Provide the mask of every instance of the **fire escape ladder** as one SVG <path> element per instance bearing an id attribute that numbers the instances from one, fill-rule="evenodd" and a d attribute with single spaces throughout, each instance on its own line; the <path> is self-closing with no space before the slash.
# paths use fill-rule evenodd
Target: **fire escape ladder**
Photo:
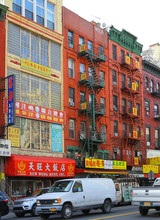
<path id="1" fill-rule="evenodd" d="M 87 88 L 89 92 L 89 94 L 95 94 L 95 92 L 93 86 L 90 82 L 86 82 Z"/>
<path id="2" fill-rule="evenodd" d="M 94 101 L 95 107 L 95 111 L 100 112 L 101 110 L 100 111 L 100 106 L 97 100 L 96 96 L 94 96 Z"/>
<path id="3" fill-rule="evenodd" d="M 94 83 L 95 82 L 99 84 L 100 82 L 99 78 L 97 74 L 95 66 L 91 55 L 87 54 L 85 55 L 87 56 L 85 56 L 87 60 L 88 64 L 88 65 L 92 71 L 92 75 L 94 79 Z"/>

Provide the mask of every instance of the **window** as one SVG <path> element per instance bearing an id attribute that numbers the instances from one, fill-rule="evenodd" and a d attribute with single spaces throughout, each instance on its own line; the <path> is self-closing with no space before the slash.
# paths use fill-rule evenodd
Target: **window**
<path id="1" fill-rule="evenodd" d="M 47 3 L 47 27 L 52 30 L 55 30 L 55 6 L 52 4 L 48 2 Z"/>
<path id="2" fill-rule="evenodd" d="M 22 30 L 21 33 L 21 57 L 25 59 L 31 60 L 31 61 L 48 67 L 49 65 L 49 41 L 39 37 L 24 30 Z"/>
<path id="3" fill-rule="evenodd" d="M 89 107 L 91 110 L 92 99 L 92 95 L 90 93 L 89 95 Z"/>
<path id="4" fill-rule="evenodd" d="M 128 88 L 132 88 L 131 79 L 131 77 L 127 77 L 127 84 Z"/>
<path id="5" fill-rule="evenodd" d="M 80 133 L 81 138 L 86 138 L 86 122 L 81 121 L 80 124 L 80 130 L 81 128 Z"/>
<path id="6" fill-rule="evenodd" d="M 25 0 L 25 17 L 31 20 L 33 20 L 33 0 Z"/>
<path id="7" fill-rule="evenodd" d="M 121 50 L 121 63 L 124 63 L 125 61 L 125 54 L 124 50 Z"/>
<path id="8" fill-rule="evenodd" d="M 160 93 L 160 84 L 158 82 L 157 85 L 157 92 Z"/>
<path id="9" fill-rule="evenodd" d="M 125 88 L 126 87 L 125 84 L 126 77 L 123 73 L 122 76 L 122 88 Z"/>
<path id="10" fill-rule="evenodd" d="M 74 70 L 75 66 L 74 68 L 75 64 L 75 63 L 73 59 L 69 58 L 68 61 L 68 69 L 69 77 L 70 77 L 74 78 L 75 76 L 75 72 Z"/>
<path id="11" fill-rule="evenodd" d="M 36 14 L 37 12 L 36 17 L 36 22 L 42 25 L 44 25 L 44 0 L 36 0 Z"/>
<path id="12" fill-rule="evenodd" d="M 85 44 L 84 39 L 84 38 L 80 36 L 79 39 L 79 51 L 81 51 L 81 46 Z"/>
<path id="13" fill-rule="evenodd" d="M 112 70 L 112 81 L 113 85 L 117 85 L 117 74 L 116 70 Z"/>
<path id="14" fill-rule="evenodd" d="M 138 138 L 141 138 L 141 133 L 140 126 L 137 126 L 137 132 L 138 136 L 137 134 Z"/>
<path id="15" fill-rule="evenodd" d="M 69 106 L 70 106 L 74 107 L 75 105 L 75 89 L 70 87 L 69 88 Z"/>
<path id="16" fill-rule="evenodd" d="M 13 11 L 21 15 L 22 13 L 22 2 L 21 1 L 23 0 L 13 0 Z"/>
<path id="17" fill-rule="evenodd" d="M 27 18 L 44 26 L 47 27 L 52 30 L 55 30 L 55 5 L 46 1 L 47 0 L 13 0 L 13 11 L 26 17 Z"/>
<path id="18" fill-rule="evenodd" d="M 102 57 L 104 56 L 104 48 L 103 47 L 99 45 L 99 56 Z"/>
<path id="19" fill-rule="evenodd" d="M 105 85 L 105 81 L 104 72 L 102 71 L 100 71 L 100 84 L 104 86 Z"/>
<path id="20" fill-rule="evenodd" d="M 73 32 L 68 30 L 68 46 L 72 48 L 74 48 L 74 37 Z"/>
<path id="21" fill-rule="evenodd" d="M 101 112 L 105 114 L 105 98 L 101 97 L 100 98 L 100 108 Z"/>
<path id="22" fill-rule="evenodd" d="M 89 53 L 93 53 L 93 42 L 89 41 L 88 42 L 88 51 Z"/>
<path id="23" fill-rule="evenodd" d="M 150 102 L 146 100 L 145 101 L 145 110 L 146 116 L 149 116 L 150 114 Z"/>
<path id="24" fill-rule="evenodd" d="M 155 118 L 157 116 L 159 116 L 159 111 L 158 104 L 154 104 L 154 114 Z"/>
<path id="25" fill-rule="evenodd" d="M 113 95 L 113 109 L 114 111 L 118 111 L 118 97 L 115 95 Z"/>
<path id="26" fill-rule="evenodd" d="M 159 149 L 159 129 L 155 129 L 155 145 L 156 149 Z"/>
<path id="27" fill-rule="evenodd" d="M 132 108 L 132 101 L 128 101 L 128 113 L 132 114 L 133 113 Z"/>
<path id="28" fill-rule="evenodd" d="M 81 63 L 80 64 L 80 73 L 85 73 L 85 65 Z"/>
<path id="29" fill-rule="evenodd" d="M 80 92 L 80 103 L 82 103 L 86 102 L 86 93 L 81 91 Z"/>
<path id="30" fill-rule="evenodd" d="M 136 80 L 136 91 L 139 91 L 139 82 L 140 81 Z"/>
<path id="31" fill-rule="evenodd" d="M 151 78 L 150 85 L 150 89 L 151 93 L 154 92 L 154 84 L 152 79 Z"/>
<path id="32" fill-rule="evenodd" d="M 75 189 L 75 192 L 82 192 L 83 190 L 82 184 L 81 181 L 76 181 L 74 184 L 73 188 L 73 192 Z"/>
<path id="33" fill-rule="evenodd" d="M 92 73 L 93 71 L 91 67 L 89 67 L 88 70 L 89 75 L 89 79 L 90 81 L 94 81 L 94 78 Z"/>
<path id="34" fill-rule="evenodd" d="M 71 139 L 75 139 L 75 120 L 73 119 L 69 119 L 69 138 Z"/>
<path id="35" fill-rule="evenodd" d="M 149 91 L 149 88 L 148 79 L 149 78 L 145 77 L 145 85 L 146 91 Z"/>
<path id="36" fill-rule="evenodd" d="M 122 100 L 123 113 L 123 114 L 127 113 L 126 108 L 126 99 L 124 97 Z"/>
<path id="37" fill-rule="evenodd" d="M 114 121 L 114 136 L 118 136 L 118 121 Z"/>
<path id="38" fill-rule="evenodd" d="M 117 47 L 114 45 L 112 45 L 112 56 L 114 60 L 117 60 Z"/>
<path id="39" fill-rule="evenodd" d="M 103 141 L 106 142 L 106 127 L 107 126 L 103 125 L 101 127 L 101 136 Z"/>
<path id="40" fill-rule="evenodd" d="M 140 116 L 140 104 L 138 103 L 136 103 L 137 113 L 138 116 Z"/>
<path id="41" fill-rule="evenodd" d="M 147 146 L 150 146 L 150 141 L 151 143 L 150 136 L 150 127 L 146 127 L 146 142 Z"/>
<path id="42" fill-rule="evenodd" d="M 126 137 L 127 135 L 127 124 L 125 123 L 123 123 L 123 137 Z"/>
<path id="43" fill-rule="evenodd" d="M 133 125 L 131 124 L 129 124 L 129 137 L 133 137 Z"/>

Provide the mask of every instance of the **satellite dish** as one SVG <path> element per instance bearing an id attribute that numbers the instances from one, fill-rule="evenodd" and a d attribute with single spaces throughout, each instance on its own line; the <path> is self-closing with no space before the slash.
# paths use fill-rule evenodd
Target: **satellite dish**
<path id="1" fill-rule="evenodd" d="M 106 27 L 106 23 L 102 23 L 102 27 L 105 28 Z"/>

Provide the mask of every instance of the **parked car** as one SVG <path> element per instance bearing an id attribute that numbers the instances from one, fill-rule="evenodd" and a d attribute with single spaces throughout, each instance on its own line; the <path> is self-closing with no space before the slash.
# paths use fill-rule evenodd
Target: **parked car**
<path id="1" fill-rule="evenodd" d="M 149 209 L 155 209 L 156 211 L 160 211 L 160 178 L 158 178 L 154 181 L 153 186 L 145 186 L 137 187 L 133 188 L 132 193 L 132 205 L 139 206 L 139 211 L 142 216 L 146 216 L 148 213 Z"/>
<path id="2" fill-rule="evenodd" d="M 35 210 L 36 212 L 36 203 L 37 197 L 43 194 L 48 192 L 49 188 L 49 187 L 47 188 L 43 188 L 35 190 L 30 197 L 26 197 L 19 199 L 15 200 L 14 203 L 13 207 L 13 211 L 17 217 L 22 217 L 27 213 L 31 213 L 32 216 L 35 216 L 36 215 Z"/>
<path id="3" fill-rule="evenodd" d="M 56 214 L 61 214 L 62 217 L 66 219 L 72 217 L 73 211 L 81 210 L 84 214 L 88 214 L 91 209 L 101 209 L 105 213 L 109 213 L 111 209 L 112 205 L 116 203 L 116 195 L 115 186 L 112 179 L 104 178 L 81 178 L 77 179 L 67 179 L 56 181 L 54 184 L 46 194 L 42 195 L 37 198 L 37 206 L 36 210 L 38 214 L 40 214 L 41 218 L 46 219 L 51 215 Z"/>
<path id="4" fill-rule="evenodd" d="M 6 196 L 0 191 L 0 219 L 1 217 L 2 216 L 7 215 L 9 213 L 8 200 Z"/>

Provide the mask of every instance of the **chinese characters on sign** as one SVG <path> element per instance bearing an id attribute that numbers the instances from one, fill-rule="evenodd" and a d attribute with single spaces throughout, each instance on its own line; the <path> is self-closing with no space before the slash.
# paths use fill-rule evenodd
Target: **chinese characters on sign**
<path id="1" fill-rule="evenodd" d="M 4 157 L 8 156 L 11 156 L 11 141 L 9 140 L 0 139 L 0 156 L 6 156 Z"/>
<path id="2" fill-rule="evenodd" d="M 143 165 L 143 173 L 148 173 L 152 170 L 154 173 L 158 174 L 159 172 L 159 166 L 151 165 Z"/>
<path id="3" fill-rule="evenodd" d="M 20 129 L 19 128 L 9 127 L 8 130 L 8 140 L 11 140 L 11 146 L 16 147 L 20 147 Z"/>
<path id="4" fill-rule="evenodd" d="M 152 158 L 148 158 L 146 159 L 146 163 L 150 165 L 160 165 L 160 157 L 154 157 Z"/>
<path id="5" fill-rule="evenodd" d="M 97 159 L 85 158 L 85 167 L 88 168 L 99 168 L 103 169 L 104 167 L 104 160 Z"/>
<path id="6" fill-rule="evenodd" d="M 13 125 L 15 122 L 15 110 L 14 95 L 14 91 L 15 81 L 14 83 L 15 79 L 14 81 L 15 76 L 13 75 L 12 75 L 8 77 L 8 125 Z"/>
<path id="7" fill-rule="evenodd" d="M 52 141 L 52 151 L 55 152 L 62 152 L 62 125 L 53 124 L 51 125 Z"/>

